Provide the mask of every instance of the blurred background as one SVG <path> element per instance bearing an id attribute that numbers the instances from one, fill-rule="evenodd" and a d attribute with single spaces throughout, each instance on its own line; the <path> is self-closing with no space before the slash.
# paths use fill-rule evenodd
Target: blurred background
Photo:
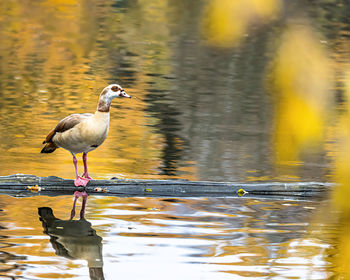
<path id="1" fill-rule="evenodd" d="M 52 154 L 40 154 L 43 139 L 59 120 L 72 113 L 95 112 L 100 91 L 110 83 L 118 83 L 131 95 L 137 97 L 130 100 L 113 100 L 109 135 L 104 144 L 88 156 L 90 175 L 96 179 L 121 178 L 176 178 L 217 181 L 319 181 L 336 183 L 332 199 L 323 201 L 290 201 L 247 198 L 195 198 L 189 199 L 105 197 L 89 196 L 86 216 L 96 231 L 99 249 L 102 238 L 106 278 L 115 278 L 115 269 L 133 279 L 166 279 L 174 269 L 185 277 L 207 279 L 249 279 L 339 279 L 349 279 L 350 245 L 349 224 L 350 164 L 350 4 L 344 0 L 244 0 L 175 0 L 1 0 L 0 8 L 0 176 L 17 173 L 75 178 L 71 155 L 61 148 Z M 60 219 L 69 218 L 72 196 L 15 198 L 3 194 L 0 198 L 0 255 L 1 273 L 13 279 L 18 275 L 35 279 L 67 278 L 86 279 L 88 273 L 81 261 L 55 256 L 53 249 L 55 237 L 44 236 L 37 212 L 38 207 L 55 207 L 53 211 Z"/>
<path id="2" fill-rule="evenodd" d="M 59 120 L 72 113 L 94 112 L 100 91 L 108 84 L 117 82 L 138 99 L 113 101 L 109 137 L 100 148 L 88 155 L 90 170 L 94 178 L 126 177 L 131 178 L 179 178 L 220 181 L 276 180 L 331 181 L 350 166 L 350 161 L 341 157 L 348 149 L 350 119 L 348 115 L 349 69 L 349 6 L 346 1 L 314 1 L 252 0 L 174 1 L 50 0 L 35 1 L 23 0 L 7 0 L 0 3 L 0 116 L 0 175 L 20 173 L 71 178 L 74 174 L 71 155 L 61 148 L 53 154 L 40 154 L 43 139 Z"/>

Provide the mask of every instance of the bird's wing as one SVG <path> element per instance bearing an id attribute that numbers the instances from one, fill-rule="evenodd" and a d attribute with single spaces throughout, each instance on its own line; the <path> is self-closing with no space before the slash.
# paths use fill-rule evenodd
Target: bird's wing
<path id="1" fill-rule="evenodd" d="M 61 133 L 70 129 L 84 120 L 92 116 L 92 114 L 88 113 L 84 113 L 82 114 L 73 114 L 66 117 L 60 121 L 54 129 L 50 131 L 45 140 L 43 143 L 43 144 L 51 142 L 52 139 L 57 132 L 59 132 Z"/>

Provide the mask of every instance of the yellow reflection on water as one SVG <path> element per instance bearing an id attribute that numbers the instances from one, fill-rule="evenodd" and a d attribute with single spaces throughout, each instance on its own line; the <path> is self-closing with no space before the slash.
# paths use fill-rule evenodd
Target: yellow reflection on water
<path id="1" fill-rule="evenodd" d="M 348 198 L 350 197 L 350 128 L 350 77 L 349 72 L 345 74 L 345 97 L 346 99 L 344 105 L 338 110 L 342 113 L 339 114 L 338 124 L 335 130 L 335 136 L 337 141 L 333 144 L 335 152 L 334 151 L 333 158 L 335 167 L 334 174 L 334 178 L 338 185 L 333 194 L 334 201 L 337 207 L 342 211 L 344 216 L 349 216 L 350 212 L 350 206 Z"/>
<path id="2" fill-rule="evenodd" d="M 301 25 L 292 23 L 285 30 L 276 54 L 272 63 L 271 73 L 269 76 L 275 98 L 276 107 L 275 126 L 275 152 L 277 162 L 292 162 L 300 159 L 301 153 L 310 150 L 315 150 L 322 144 L 330 108 L 332 78 L 331 64 L 319 40 L 312 30 L 306 27 L 306 24 Z"/>
<path id="3" fill-rule="evenodd" d="M 110 128 L 108 137 L 104 144 L 97 150 L 88 154 L 88 164 L 93 177 L 98 178 L 104 178 L 120 174 L 131 177 L 140 175 L 144 177 L 149 177 L 143 171 L 154 170 L 154 172 L 148 175 L 153 176 L 157 174 L 157 167 L 161 164 L 159 152 L 162 149 L 163 141 L 161 136 L 153 131 L 147 124 L 147 120 L 143 111 L 143 104 L 135 99 L 133 100 L 120 101 L 120 109 L 112 108 Z M 81 96 L 82 101 L 87 96 L 86 100 L 92 100 L 88 110 L 64 110 L 51 118 L 47 118 L 39 103 L 37 109 L 35 105 L 34 108 L 38 114 L 32 115 L 28 112 L 21 114 L 21 119 L 26 118 L 31 120 L 20 134 L 7 143 L 3 143 L 3 149 L 7 149 L 4 153 L 5 159 L 0 162 L 1 175 L 24 172 L 41 176 L 47 176 L 55 174 L 56 176 L 71 177 L 74 175 L 74 168 L 70 153 L 62 149 L 58 149 L 52 154 L 40 154 L 41 144 L 46 135 L 57 123 L 62 118 L 71 113 L 80 112 L 94 112 L 96 107 L 97 94 L 90 90 Z M 75 100 L 68 103 L 74 107 L 77 101 Z M 82 170 L 82 164 L 80 160 L 80 170 Z M 134 94 L 132 90 L 129 90 L 130 94 Z M 88 97 L 89 94 L 95 98 Z"/>
<path id="4" fill-rule="evenodd" d="M 213 0 L 208 2 L 202 17 L 202 29 L 203 37 L 207 40 L 209 44 L 215 47 L 220 47 L 229 48 L 243 41 L 244 37 L 248 35 L 250 30 L 249 29 L 253 23 L 256 23 L 260 20 L 265 22 L 277 17 L 279 15 L 281 4 L 279 0 L 250 0 L 242 1 L 220 0 Z"/>
<path id="5" fill-rule="evenodd" d="M 45 176 L 54 175 L 67 178 L 74 178 L 74 168 L 70 153 L 59 148 L 54 154 L 46 155 L 40 154 L 41 144 L 46 135 L 61 119 L 70 114 L 87 112 L 94 113 L 101 90 L 107 85 L 113 82 L 120 83 L 130 95 L 135 95 L 138 99 L 115 101 L 112 106 L 110 128 L 108 138 L 100 148 L 88 154 L 88 162 L 92 177 L 97 178 L 123 177 L 136 178 L 161 178 L 160 169 L 163 163 L 161 152 L 164 146 L 164 136 L 152 128 L 159 120 L 146 113 L 147 104 L 142 101 L 147 93 L 145 89 L 150 78 L 142 71 L 136 72 L 131 88 L 126 81 L 134 74 L 112 71 L 117 59 L 122 60 L 133 70 L 139 66 L 167 73 L 171 72 L 171 64 L 166 65 L 157 61 L 169 58 L 169 49 L 159 43 L 159 35 L 166 41 L 170 35 L 166 25 L 157 34 L 153 33 L 155 17 L 162 23 L 166 20 L 167 6 L 164 1 L 140 2 L 135 9 L 128 11 L 131 18 L 143 17 L 145 23 L 140 30 L 132 27 L 133 22 L 122 20 L 127 15 L 110 13 L 108 1 L 100 5 L 90 1 L 63 1 L 47 0 L 28 3 L 21 1 L 5 1 L 1 2 L 0 22 L 6 22 L 0 32 L 2 43 L 0 50 L 0 69 L 7 69 L 6 73 L 0 72 L 0 78 L 2 82 L 0 112 L 1 117 L 0 132 L 0 175 L 23 173 Z M 144 44 L 133 44 L 138 35 L 130 31 L 150 34 L 149 41 L 161 45 L 154 56 L 154 46 L 151 48 Z M 194 168 L 185 167 L 181 177 L 194 178 Z M 109 45 L 122 53 L 113 55 L 108 54 Z M 124 41 L 128 46 L 128 50 L 132 55 L 125 55 L 124 47 L 119 44 Z M 98 21 L 101 14 L 108 24 Z M 118 41 L 113 37 L 117 35 L 123 38 Z M 79 160 L 80 171 L 83 166 Z"/>
<path id="6" fill-rule="evenodd" d="M 172 54 L 167 42 L 172 42 L 172 35 L 166 23 L 171 8 L 166 1 L 137 1 L 136 7 L 124 13 L 109 13 L 110 5 L 99 5 L 93 1 L 71 0 L 21 1 L 0 1 L 1 69 L 7 69 L 6 73 L 1 71 L 0 78 L 4 85 L 1 89 L 0 159 L 0 176 L 15 173 L 30 173 L 41 176 L 54 175 L 69 178 L 75 176 L 71 156 L 68 152 L 60 149 L 53 154 L 45 155 L 39 153 L 43 139 L 59 120 L 69 114 L 79 112 L 94 112 L 100 90 L 110 83 L 121 80 L 127 92 L 139 98 L 134 100 L 118 100 L 113 103 L 110 132 L 106 142 L 96 151 L 89 153 L 88 159 L 90 172 L 94 178 L 124 177 L 133 178 L 164 178 L 158 170 L 163 165 L 161 152 L 165 144 L 164 136 L 153 128 L 160 120 L 147 112 L 146 89 L 153 81 L 144 69 L 165 74 L 172 74 L 172 64 L 167 62 Z M 350 242 L 348 217 L 350 212 L 350 143 L 349 74 L 345 79 L 347 92 L 345 105 L 341 108 L 336 129 L 328 125 L 332 105 L 330 101 L 333 75 L 331 63 L 319 37 L 307 22 L 288 24 L 278 42 L 275 54 L 266 74 L 270 80 L 275 106 L 272 146 L 276 154 L 275 163 L 296 167 L 302 166 L 301 156 L 320 147 L 328 135 L 326 149 L 334 164 L 334 179 L 337 183 L 332 207 L 341 211 L 336 214 L 330 206 L 314 211 L 322 214 L 307 229 L 304 238 L 299 235 L 280 243 L 272 258 L 267 245 L 276 246 L 275 240 L 287 232 L 291 235 L 305 233 L 295 227 L 306 225 L 305 221 L 279 222 L 275 228 L 271 227 L 282 210 L 289 207 L 273 201 L 269 207 L 261 207 L 261 212 L 249 217 L 253 207 L 262 202 L 245 200 L 240 206 L 242 210 L 233 212 L 231 203 L 223 206 L 229 213 L 221 214 L 215 209 L 206 215 L 213 203 L 204 199 L 184 203 L 180 201 L 169 203 L 159 198 L 135 199 L 111 198 L 89 199 L 89 212 L 100 216 L 95 219 L 105 223 L 98 229 L 105 238 L 116 223 L 123 221 L 148 227 L 136 232 L 126 227 L 113 235 L 128 238 L 157 236 L 170 239 L 213 240 L 213 228 L 219 241 L 226 233 L 230 236 L 221 242 L 212 243 L 206 256 L 216 257 L 210 262 L 226 266 L 227 273 L 255 277 L 270 275 L 271 266 L 292 268 L 305 262 L 307 269 L 313 273 L 319 271 L 327 276 L 333 273 L 342 274 L 344 279 L 349 278 Z M 255 0 L 243 1 L 216 0 L 208 2 L 200 23 L 204 38 L 212 46 L 228 48 L 240 44 L 257 20 L 265 23 L 279 15 L 282 3 L 276 0 L 266 1 Z M 1 231 L 16 243 L 25 245 L 2 249 L 3 251 L 28 256 L 54 257 L 53 252 L 47 250 L 47 240 L 28 238 L 42 235 L 42 227 L 32 221 L 39 221 L 35 209 L 44 205 L 55 205 L 55 213 L 59 218 L 69 217 L 72 201 L 71 197 L 53 197 L 15 198 L 1 196 L 0 203 L 6 206 L 1 215 L 9 227 Z M 181 168 L 182 178 L 197 179 L 195 163 L 188 161 L 189 165 Z M 188 235 L 175 230 L 182 229 L 176 222 L 208 222 L 209 218 L 212 224 L 191 225 Z M 274 180 L 301 180 L 302 176 L 288 172 L 274 176 Z M 125 73 L 112 68 L 114 58 L 131 65 Z M 221 219 L 238 217 L 243 221 L 234 228 L 230 228 L 231 221 L 225 224 Z M 101 45 L 101 40 L 119 51 L 110 54 Z M 166 223 L 171 224 L 169 232 L 154 232 L 154 227 L 166 228 Z M 64 277 L 64 274 L 36 274 L 44 278 Z M 271 261 L 259 273 L 251 270 L 258 265 L 264 266 L 267 260 Z M 126 18 L 141 18 L 142 25 L 135 28 L 135 23 Z M 175 136 L 175 146 L 181 150 L 185 144 Z M 271 180 L 269 176 L 252 177 L 248 180 Z M 137 41 L 141 33 L 146 33 L 147 42 Z M 299 211 L 295 217 L 316 207 L 312 206 Z M 178 217 L 184 208 L 192 214 Z M 160 84 L 165 90 L 170 86 L 163 79 Z M 47 263 L 35 259 L 31 264 L 38 265 Z M 239 243 L 243 239 L 243 246 L 233 246 L 231 241 Z M 100 15 L 106 16 L 105 22 L 97 22 Z M 243 263 L 242 271 L 232 266 Z M 66 267 L 80 266 L 69 262 Z M 116 44 L 116 36 L 123 38 Z M 124 40 L 127 48 L 120 46 Z M 264 221 L 272 218 L 270 225 Z M 194 239 L 192 232 L 198 230 Z"/>
<path id="7" fill-rule="evenodd" d="M 304 275 L 311 270 L 315 273 L 332 273 L 327 254 L 336 248 L 337 228 L 341 226 L 338 219 L 331 220 L 329 215 L 320 215 L 321 211 L 327 207 L 321 203 L 304 201 L 280 201 L 232 198 L 166 198 L 98 197 L 90 196 L 88 200 L 86 218 L 90 222 L 97 235 L 102 237 L 104 270 L 108 279 L 115 271 L 117 266 L 126 266 L 130 263 L 140 265 L 147 260 L 149 266 L 159 265 L 160 258 L 173 265 L 184 265 L 192 269 L 183 272 L 188 276 L 199 269 L 219 278 L 222 273 L 263 279 L 269 276 L 283 276 L 297 272 Z M 73 200 L 73 196 L 17 198 L 6 196 L 0 196 L 0 205 L 7 205 L 0 213 L 2 223 L 1 236 L 8 236 L 0 243 L 12 245 L 2 247 L 2 251 L 27 258 L 17 260 L 17 264 L 24 265 L 24 269 L 18 271 L 18 275 L 26 277 L 32 275 L 41 278 L 72 278 L 87 274 L 87 263 L 69 259 L 59 251 L 55 254 L 57 242 L 73 250 L 70 242 L 79 231 L 63 228 L 70 223 L 77 230 L 89 229 L 89 222 L 68 221 Z M 52 227 L 45 233 L 38 214 L 38 207 L 51 207 L 55 216 L 63 221 L 59 222 L 60 227 Z M 157 280 L 163 275 L 159 270 L 147 271 L 145 275 L 153 274 Z M 74 247 L 82 250 L 75 253 L 92 252 L 89 246 L 84 249 L 79 246 Z M 130 279 L 136 279 L 137 272 L 129 271 Z M 80 253 L 72 256 L 84 259 Z M 97 237 L 97 246 L 102 241 Z M 54 239 L 50 241 L 47 234 Z"/>

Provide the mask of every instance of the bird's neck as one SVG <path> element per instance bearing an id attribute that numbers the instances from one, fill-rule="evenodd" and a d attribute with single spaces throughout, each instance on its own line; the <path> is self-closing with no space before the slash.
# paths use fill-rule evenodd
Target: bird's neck
<path id="1" fill-rule="evenodd" d="M 94 121 L 99 121 L 97 122 L 101 121 L 105 123 L 108 123 L 109 125 L 110 113 L 108 112 L 102 112 L 97 110 L 94 115 L 93 118 Z"/>

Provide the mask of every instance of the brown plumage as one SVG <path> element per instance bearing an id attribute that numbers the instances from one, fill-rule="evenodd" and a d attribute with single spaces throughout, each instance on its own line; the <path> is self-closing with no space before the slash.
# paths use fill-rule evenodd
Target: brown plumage
<path id="1" fill-rule="evenodd" d="M 92 116 L 93 114 L 88 113 L 85 113 L 81 114 L 73 114 L 68 116 L 60 121 L 54 129 L 50 131 L 46 138 L 43 142 L 43 144 L 46 144 L 42 150 L 41 149 L 41 153 L 51 153 L 55 151 L 58 147 L 52 140 L 56 133 L 62 133 L 72 128 L 87 118 Z"/>

